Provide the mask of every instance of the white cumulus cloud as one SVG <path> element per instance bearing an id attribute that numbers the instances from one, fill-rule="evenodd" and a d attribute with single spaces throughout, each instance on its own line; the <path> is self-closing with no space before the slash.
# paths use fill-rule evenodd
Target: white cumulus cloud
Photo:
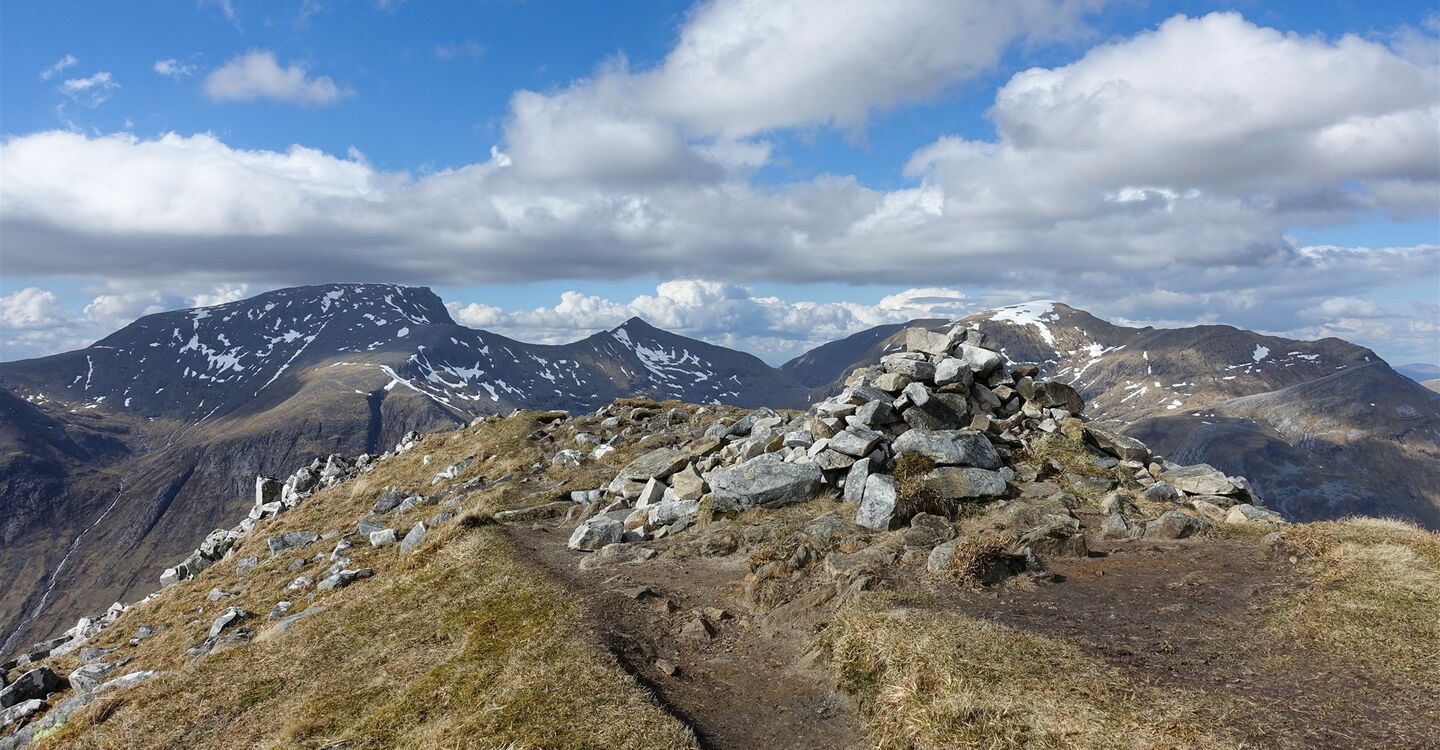
<path id="1" fill-rule="evenodd" d="M 303 65 L 298 63 L 282 66 L 271 51 L 256 49 L 235 57 L 210 73 L 205 80 L 205 91 L 210 98 L 217 101 L 250 101 L 266 99 L 309 105 L 324 105 L 333 103 L 353 92 L 338 84 L 328 76 L 311 76 Z"/>
<path id="2" fill-rule="evenodd" d="M 752 353 L 776 365 L 820 344 L 877 325 L 924 318 L 959 317 L 980 308 L 962 292 L 945 288 L 911 289 L 884 297 L 877 303 L 791 301 L 772 295 L 756 295 L 745 285 L 694 279 L 682 279 L 658 283 L 654 294 L 619 301 L 575 291 L 563 292 L 557 305 L 509 311 L 480 302 L 451 302 L 447 305 L 457 322 L 531 342 L 558 343 L 573 341 L 600 330 L 614 328 L 634 316 L 666 330 Z"/>

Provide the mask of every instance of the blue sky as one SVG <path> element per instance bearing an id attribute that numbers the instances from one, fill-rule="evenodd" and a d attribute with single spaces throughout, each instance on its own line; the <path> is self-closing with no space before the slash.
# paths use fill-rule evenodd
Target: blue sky
<path id="1" fill-rule="evenodd" d="M 1440 362 L 1439 154 L 1424 133 L 1439 106 L 1433 2 L 906 2 L 880 20 L 872 3 L 619 2 L 231 1 L 221 2 L 8 4 L 0 31 L 0 129 L 6 137 L 6 186 L 0 206 L 0 358 L 35 356 L 79 345 L 138 314 L 298 283 L 374 279 L 434 285 L 467 321 L 523 338 L 567 339 L 647 311 L 682 332 L 750 349 L 775 362 L 827 337 L 908 315 L 956 312 L 1038 296 L 1060 298 L 1116 319 L 1161 324 L 1224 322 L 1302 337 L 1342 334 L 1395 360 Z M 1265 142 L 1331 144 L 1338 134 L 1360 140 L 1340 150 L 1278 156 L 1271 172 L 1214 157 Z M 1065 139 L 1106 118 L 1139 129 L 1136 153 L 1155 148 L 1148 164 L 1126 153 L 1125 134 Z M 1034 68 L 1051 93 L 1037 98 L 1022 85 Z M 1254 114 L 1268 101 L 1295 97 L 1286 114 Z M 1112 211 L 1117 202 L 1154 208 L 1153 218 Z M 1275 70 L 1230 65 L 1247 53 Z M 756 315 L 709 317 L 715 308 L 756 310 Z M 149 148 L 167 134 L 186 140 L 179 148 Z M 739 53 L 753 57 L 750 73 L 730 65 Z M 838 41 L 807 46 L 806 36 L 829 33 Z M 1233 130 L 1198 145 L 1194 133 Z M 1354 136 L 1355 122 L 1387 129 Z M 1059 202 L 1090 191 L 1090 204 Z"/>

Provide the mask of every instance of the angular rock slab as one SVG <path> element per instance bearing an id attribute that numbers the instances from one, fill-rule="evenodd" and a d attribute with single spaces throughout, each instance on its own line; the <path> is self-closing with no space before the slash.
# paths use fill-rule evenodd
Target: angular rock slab
<path id="1" fill-rule="evenodd" d="M 894 515 L 898 497 L 898 486 L 893 476 L 884 474 L 869 474 L 866 480 L 864 492 L 857 511 L 856 523 L 867 528 L 880 531 L 888 530 Z"/>
<path id="2" fill-rule="evenodd" d="M 625 530 L 625 516 L 629 516 L 630 510 L 626 510 L 598 515 L 581 523 L 572 534 L 567 544 L 570 549 L 582 551 L 595 551 L 607 545 L 620 542 L 623 538 Z"/>
<path id="3" fill-rule="evenodd" d="M 912 429 L 899 436 L 893 444 L 896 454 L 917 453 L 928 457 L 940 466 L 969 466 L 986 469 L 999 469 L 1003 464 L 991 441 L 982 433 L 972 430 L 934 430 Z"/>
<path id="4" fill-rule="evenodd" d="M 755 507 L 779 507 L 811 499 L 820 486 L 822 475 L 820 467 L 814 464 L 794 463 L 782 463 L 762 457 L 750 460 L 736 466 L 711 472 L 707 477 L 716 510 L 725 511 Z"/>
<path id="5" fill-rule="evenodd" d="M 1002 496 L 1006 492 L 1007 484 L 1000 472 L 971 467 L 954 467 L 942 466 L 930 471 L 922 480 L 925 487 L 938 497 L 946 499 L 960 499 Z"/>
<path id="6" fill-rule="evenodd" d="M 1164 472 L 1160 478 L 1187 494 L 1196 495 L 1230 495 L 1238 490 L 1225 474 L 1208 464 L 1201 463 L 1182 467 Z"/>

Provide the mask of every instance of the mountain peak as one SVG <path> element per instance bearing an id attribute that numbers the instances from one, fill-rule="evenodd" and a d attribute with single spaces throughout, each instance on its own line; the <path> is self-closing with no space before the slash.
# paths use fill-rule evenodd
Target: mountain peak
<path id="1" fill-rule="evenodd" d="M 647 333 L 659 330 L 654 326 L 640 316 L 633 316 L 612 330 L 612 333 L 623 330 Z"/>

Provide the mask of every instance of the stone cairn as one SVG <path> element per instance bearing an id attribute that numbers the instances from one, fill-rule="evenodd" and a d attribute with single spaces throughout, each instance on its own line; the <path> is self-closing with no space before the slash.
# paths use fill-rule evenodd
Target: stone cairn
<path id="1" fill-rule="evenodd" d="M 924 472 L 909 478 L 928 496 L 949 504 L 1010 502 L 1043 506 L 1044 512 L 1025 515 L 1036 523 L 1021 536 L 1020 550 L 1083 553 L 1086 541 L 1074 512 L 1077 500 L 1046 479 L 1064 471 L 1053 458 L 1038 467 L 1016 460 L 1033 453 L 1038 439 L 1058 433 L 1084 444 L 1084 460 L 1118 478 L 1080 476 L 1069 478 L 1104 498 L 1097 503 L 1105 517 L 1102 535 L 1111 538 L 1183 538 L 1220 523 L 1284 523 L 1278 514 L 1265 509 L 1247 479 L 1228 476 L 1208 465 L 1180 466 L 1153 454 L 1143 443 L 1085 419 L 1080 393 L 1066 383 L 1040 378 L 1038 365 L 1008 362 L 1002 354 L 985 347 L 981 331 L 954 326 L 946 333 L 913 327 L 902 332 L 903 350 L 885 355 L 877 365 L 858 368 L 847 377 L 843 391 L 792 416 L 761 408 L 727 424 L 719 421 L 686 446 L 648 451 L 623 468 L 607 487 L 571 494 L 581 520 L 569 540 L 570 548 L 585 551 L 657 538 L 686 529 L 707 505 L 715 513 L 778 507 L 815 498 L 827 488 L 853 507 L 855 524 L 880 532 L 912 520 L 896 468 L 906 463 Z M 1135 496 L 1177 508 L 1150 519 L 1139 519 Z"/>

